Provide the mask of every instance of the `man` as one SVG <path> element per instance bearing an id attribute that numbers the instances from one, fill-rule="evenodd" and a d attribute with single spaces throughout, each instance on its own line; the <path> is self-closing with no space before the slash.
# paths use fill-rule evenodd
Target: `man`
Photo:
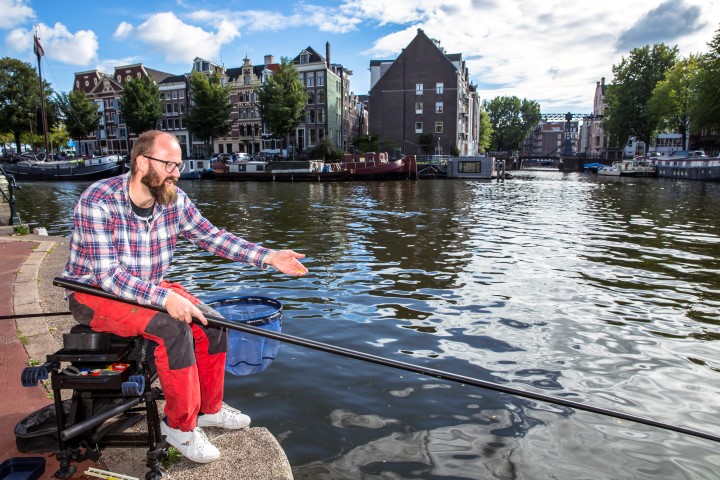
<path id="1" fill-rule="evenodd" d="M 305 256 L 289 250 L 270 250 L 218 229 L 203 217 L 186 195 L 175 185 L 182 169 L 181 149 L 175 137 L 162 131 L 148 131 L 139 137 L 131 152 L 131 171 L 127 174 L 96 182 L 81 195 L 75 207 L 69 259 L 62 276 L 68 279 L 100 288 L 117 296 L 146 305 L 164 308 L 167 313 L 135 306 L 82 293 L 72 293 L 68 298 L 71 311 L 78 322 L 90 325 L 93 330 L 125 336 L 142 336 L 157 343 L 155 354 L 156 365 L 166 401 L 165 414 L 161 429 L 168 442 L 191 460 L 204 463 L 218 459 L 221 453 L 208 440 L 200 427 L 211 426 L 234 429 L 247 427 L 251 421 L 248 416 L 222 403 L 227 336 L 227 330 L 209 326 L 203 313 L 212 311 L 180 286 L 162 279 L 171 262 L 178 236 L 182 236 L 197 245 L 219 256 L 263 268 L 270 266 L 283 273 L 300 277 L 308 271 L 299 261 Z M 201 324 L 191 322 L 194 316 Z"/>

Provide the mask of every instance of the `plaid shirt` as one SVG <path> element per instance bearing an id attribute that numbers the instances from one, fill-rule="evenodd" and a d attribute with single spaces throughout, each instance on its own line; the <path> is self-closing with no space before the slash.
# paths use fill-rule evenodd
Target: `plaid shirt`
<path id="1" fill-rule="evenodd" d="M 270 250 L 249 242 L 223 230 L 219 230 L 203 217 L 184 192 L 177 188 L 177 201 L 167 206 L 156 204 L 152 216 L 147 220 L 138 217 L 132 210 L 129 194 L 129 173 L 99 181 L 90 186 L 80 197 L 74 208 L 74 226 L 71 238 L 69 260 L 61 277 L 100 288 L 120 297 L 133 300 L 141 304 L 164 307 L 170 290 L 158 286 L 171 262 L 179 234 L 196 245 L 226 259 L 255 265 L 260 268 L 265 268 L 263 261 Z"/>

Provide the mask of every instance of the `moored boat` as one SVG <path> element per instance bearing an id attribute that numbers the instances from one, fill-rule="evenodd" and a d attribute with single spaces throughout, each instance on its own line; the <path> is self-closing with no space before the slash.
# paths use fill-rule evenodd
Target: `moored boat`
<path id="1" fill-rule="evenodd" d="M 91 180 L 110 177 L 121 173 L 123 168 L 123 161 L 119 155 L 108 155 L 99 157 L 71 159 L 67 160 L 45 161 L 29 158 L 15 162 L 2 164 L 5 172 L 15 176 L 16 180 Z"/>
<path id="2" fill-rule="evenodd" d="M 642 176 L 656 176 L 656 168 L 648 161 L 644 159 L 626 159 L 619 161 L 613 162 L 612 166 L 603 166 L 597 169 L 598 175 L 607 176 L 631 176 L 635 177 Z"/>
<path id="3" fill-rule="evenodd" d="M 652 161 L 657 170 L 657 176 L 663 178 L 670 178 L 694 180 L 720 181 L 720 157 L 710 157 L 698 155 L 681 158 L 668 157 Z"/>
<path id="4" fill-rule="evenodd" d="M 350 172 L 339 163 L 326 163 L 321 160 L 311 160 L 307 161 L 275 161 L 271 162 L 253 161 L 244 161 L 226 164 L 219 168 L 214 168 L 215 178 L 219 180 L 291 181 L 338 181 L 349 180 L 351 176 Z"/>
<path id="5" fill-rule="evenodd" d="M 361 154 L 346 154 L 343 158 L 343 168 L 349 171 L 353 179 L 360 180 L 380 180 L 417 178 L 417 168 L 416 157 L 411 155 L 404 156 L 395 160 L 389 160 L 386 152 L 370 152 Z"/>

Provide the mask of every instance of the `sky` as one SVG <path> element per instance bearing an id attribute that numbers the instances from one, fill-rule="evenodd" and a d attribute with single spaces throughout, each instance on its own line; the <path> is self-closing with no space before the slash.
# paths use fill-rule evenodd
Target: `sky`
<path id="1" fill-rule="evenodd" d="M 286 0 L 264 2 L 237 0 L 126 0 L 119 2 L 75 0 L 0 0 L 0 57 L 12 57 L 36 65 L 32 47 L 32 35 L 37 29 L 44 52 L 41 74 L 57 91 L 70 92 L 75 73 L 96 69 L 111 74 L 116 66 L 140 63 L 149 68 L 175 74 L 190 73 L 193 59 L 200 57 L 231 68 L 241 66 L 246 55 L 255 66 L 263 63 L 264 55 L 272 55 L 277 63 L 283 56 L 292 59 L 309 46 L 325 57 L 326 41 L 330 43 L 330 61 L 352 70 L 351 89 L 357 94 L 367 94 L 370 87 L 370 60 L 394 60 L 421 29 L 449 54 L 461 53 L 468 69 L 471 82 L 477 86 L 482 100 L 508 95 L 539 102 L 542 113 L 591 113 L 596 84 L 603 76 L 608 84 L 612 82 L 612 70 L 633 48 L 660 43 L 678 47 L 681 56 L 707 52 L 708 45 L 720 27 L 720 0 L 579 0 L 572 2 L 565 0 Z"/>

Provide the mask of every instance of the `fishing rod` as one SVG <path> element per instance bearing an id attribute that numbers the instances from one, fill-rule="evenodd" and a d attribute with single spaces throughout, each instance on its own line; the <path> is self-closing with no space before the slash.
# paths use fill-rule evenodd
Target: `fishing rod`
<path id="1" fill-rule="evenodd" d="M 0 320 L 16 319 L 29 318 L 46 317 L 53 316 L 67 316 L 72 314 L 68 311 L 66 312 L 62 312 L 40 313 L 18 314 L 10 315 L 0 315 Z"/>
<path id="2" fill-rule="evenodd" d="M 633 422 L 713 441 L 720 442 L 720 436 L 706 432 L 653 420 L 648 418 L 607 409 L 547 395 L 527 391 L 474 378 L 412 364 L 307 339 L 264 329 L 239 322 L 233 322 L 218 316 L 203 314 L 210 325 L 245 332 L 316 350 L 424 375 L 521 397 Z M 62 278 L 56 277 L 52 284 L 68 289 L 166 313 L 165 308 L 141 304 L 132 300 L 125 299 L 100 289 Z"/>

